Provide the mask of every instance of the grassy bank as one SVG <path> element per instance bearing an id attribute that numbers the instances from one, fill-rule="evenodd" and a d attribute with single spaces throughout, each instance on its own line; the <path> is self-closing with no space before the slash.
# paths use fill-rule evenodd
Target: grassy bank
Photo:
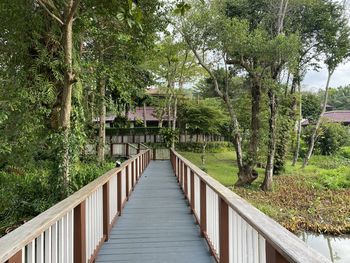
<path id="1" fill-rule="evenodd" d="M 274 190 L 267 193 L 260 191 L 259 187 L 263 180 L 263 169 L 258 169 L 260 176 L 250 187 L 242 188 L 234 188 L 233 185 L 236 179 L 237 169 L 235 166 L 235 152 L 228 151 L 220 153 L 208 153 L 205 169 L 208 174 L 244 198 L 259 209 L 277 221 L 285 227 L 294 232 L 305 230 L 335 234 L 350 233 L 350 159 L 342 156 L 333 157 L 327 156 L 314 156 L 311 161 L 309 166 L 302 170 L 300 163 L 293 167 L 288 163 L 286 170 L 283 174 L 274 177 Z M 186 152 L 181 152 L 184 156 L 198 166 L 201 167 L 201 159 L 199 153 Z"/>

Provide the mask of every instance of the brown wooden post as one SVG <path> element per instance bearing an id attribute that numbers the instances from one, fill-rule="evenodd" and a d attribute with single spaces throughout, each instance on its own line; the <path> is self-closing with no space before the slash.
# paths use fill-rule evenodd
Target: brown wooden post
<path id="1" fill-rule="evenodd" d="M 182 163 L 180 159 L 179 158 L 178 171 L 178 180 L 181 186 L 181 174 L 182 170 L 181 172 L 182 168 L 181 170 L 182 164 Z"/>
<path id="2" fill-rule="evenodd" d="M 157 160 L 156 157 L 156 148 L 154 148 L 153 151 L 153 160 Z"/>
<path id="3" fill-rule="evenodd" d="M 129 154 L 129 145 L 127 142 L 126 147 L 126 155 L 128 158 Z"/>
<path id="4" fill-rule="evenodd" d="M 126 172 L 125 171 L 126 177 L 126 198 L 128 201 L 129 197 L 129 183 L 130 185 L 129 178 L 129 166 L 128 164 L 125 168 Z"/>
<path id="5" fill-rule="evenodd" d="M 23 262 L 22 261 L 22 250 L 20 250 L 7 261 L 5 262 L 8 263 L 25 263 Z"/>
<path id="6" fill-rule="evenodd" d="M 185 184 L 184 180 L 185 174 L 185 163 L 183 162 L 181 162 L 181 185 L 182 189 L 186 190 L 185 189 Z"/>
<path id="7" fill-rule="evenodd" d="M 105 237 L 105 241 L 109 239 L 109 182 L 106 182 L 103 186 L 103 233 Z"/>
<path id="8" fill-rule="evenodd" d="M 138 181 L 138 170 L 139 172 L 138 165 L 138 158 L 136 158 L 135 161 L 135 168 L 136 182 Z"/>
<path id="9" fill-rule="evenodd" d="M 85 204 L 85 200 L 79 204 L 79 205 L 74 208 L 74 231 L 73 235 L 74 243 L 74 262 L 79 263 L 85 263 L 86 261 L 86 229 Z"/>
<path id="10" fill-rule="evenodd" d="M 192 211 L 193 212 L 195 208 L 195 193 L 196 195 L 194 188 L 194 172 L 191 170 L 190 174 L 191 178 L 190 177 L 191 184 L 190 189 L 191 187 L 191 198 L 190 202 Z"/>
<path id="11" fill-rule="evenodd" d="M 184 164 L 184 192 L 188 200 L 188 189 L 187 172 L 188 170 L 186 164 Z"/>
<path id="12" fill-rule="evenodd" d="M 122 182 L 121 177 L 122 176 L 121 172 L 118 172 L 117 177 L 117 200 L 118 198 L 117 202 L 117 206 L 119 214 L 120 215 L 121 215 L 122 205 L 122 184 L 121 186 Z"/>
<path id="13" fill-rule="evenodd" d="M 140 143 L 138 143 L 137 152 L 138 155 L 140 152 Z"/>
<path id="14" fill-rule="evenodd" d="M 179 164 L 180 162 L 178 158 L 176 158 L 176 173 L 175 174 L 177 178 L 178 183 L 179 181 Z"/>
<path id="15" fill-rule="evenodd" d="M 288 261 L 272 246 L 266 239 L 265 251 L 266 249 L 266 262 L 271 263 L 288 263 Z"/>
<path id="16" fill-rule="evenodd" d="M 205 234 L 207 229 L 206 220 L 206 184 L 201 179 L 200 184 L 200 227 L 202 235 L 204 235 Z"/>
<path id="17" fill-rule="evenodd" d="M 229 211 L 227 203 L 221 198 L 219 198 L 219 237 L 220 257 L 220 263 L 228 263 L 229 261 L 229 218 L 228 211 Z"/>

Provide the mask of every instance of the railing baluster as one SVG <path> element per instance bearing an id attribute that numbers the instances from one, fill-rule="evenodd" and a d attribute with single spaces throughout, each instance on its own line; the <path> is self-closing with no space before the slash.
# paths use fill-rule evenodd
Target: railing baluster
<path id="1" fill-rule="evenodd" d="M 194 212 L 195 210 L 195 198 L 196 192 L 195 194 L 194 179 L 194 173 L 191 169 L 190 172 L 191 179 L 190 177 L 191 184 L 190 182 L 191 188 L 191 198 L 190 202 L 191 206 L 191 211 Z"/>
<path id="2" fill-rule="evenodd" d="M 189 199 L 188 192 L 188 186 L 187 171 L 187 167 L 184 163 L 184 192 L 187 199 Z"/>
<path id="3" fill-rule="evenodd" d="M 219 244 L 220 250 L 220 263 L 229 263 L 229 245 L 230 247 L 229 240 L 229 223 L 228 206 L 226 202 L 221 198 L 219 198 L 219 228 L 220 246 Z"/>
<path id="4" fill-rule="evenodd" d="M 206 184 L 201 179 L 200 182 L 200 227 L 202 235 L 203 235 L 206 233 L 207 229 L 206 208 Z"/>
<path id="5" fill-rule="evenodd" d="M 129 166 L 127 166 L 125 167 L 126 171 L 125 169 L 126 173 L 125 171 L 126 177 L 126 200 L 129 200 L 129 183 L 130 185 L 129 178 Z"/>
<path id="6" fill-rule="evenodd" d="M 31 243 L 27 245 L 27 253 L 26 262 L 29 263 L 35 263 L 35 238 Z"/>
<path id="7" fill-rule="evenodd" d="M 131 164 L 131 172 L 132 178 L 131 176 L 132 185 L 132 189 L 134 189 L 135 185 L 135 179 L 134 181 L 135 175 L 135 168 L 134 170 L 135 165 L 135 161 L 132 161 Z"/>
<path id="8" fill-rule="evenodd" d="M 103 185 L 103 235 L 105 236 L 105 240 L 109 240 L 109 221 L 110 217 L 109 212 L 110 212 L 109 195 L 109 181 Z"/>
<path id="9" fill-rule="evenodd" d="M 44 233 L 43 233 L 37 238 L 36 243 L 36 262 L 39 263 L 44 263 Z"/>
<path id="10" fill-rule="evenodd" d="M 121 172 L 118 172 L 117 177 L 117 194 L 118 198 L 117 199 L 118 204 L 117 206 L 119 215 L 121 215 L 122 205 L 122 187 L 121 176 Z"/>
<path id="11" fill-rule="evenodd" d="M 52 227 L 49 227 L 45 232 L 44 234 L 45 238 L 45 263 L 51 263 L 52 251 Z"/>

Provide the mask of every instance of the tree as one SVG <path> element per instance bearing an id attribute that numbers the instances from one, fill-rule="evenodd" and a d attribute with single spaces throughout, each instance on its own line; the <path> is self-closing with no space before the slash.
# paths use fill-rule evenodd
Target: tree
<path id="1" fill-rule="evenodd" d="M 348 25 L 347 20 L 343 17 L 339 15 L 339 20 L 330 21 L 332 22 L 329 26 L 332 30 L 328 31 L 324 37 L 324 41 L 320 47 L 320 51 L 324 53 L 325 58 L 324 61 L 327 67 L 328 76 L 325 88 L 324 96 L 322 104 L 322 110 L 319 116 L 315 125 L 314 130 L 311 136 L 308 149 L 307 154 L 303 162 L 303 167 L 307 166 L 313 152 L 315 144 L 317 132 L 322 122 L 322 116 L 326 110 L 326 108 L 328 101 L 328 97 L 329 83 L 332 76 L 336 67 L 346 59 L 350 54 L 350 29 Z M 334 11 L 342 14 L 343 10 L 339 8 Z"/>
<path id="2" fill-rule="evenodd" d="M 186 44 L 180 40 L 176 40 L 176 36 L 172 36 L 169 32 L 160 42 L 156 47 L 148 62 L 144 66 L 150 68 L 159 84 L 163 86 L 163 89 L 166 96 L 165 99 L 166 103 L 158 103 L 158 109 L 157 111 L 159 116 L 164 116 L 166 111 L 168 116 L 172 116 L 172 128 L 174 132 L 176 128 L 177 113 L 179 98 L 183 96 L 183 89 L 185 84 L 195 79 L 198 74 L 198 67 L 195 62 L 195 59 Z M 170 128 L 170 121 L 169 126 Z"/>
<path id="3" fill-rule="evenodd" d="M 320 96 L 314 93 L 310 92 L 307 92 L 302 94 L 302 104 L 301 102 L 302 108 L 302 117 L 309 120 L 310 123 L 314 123 L 317 121 L 318 117 L 321 113 L 322 109 L 322 104 Z"/>
<path id="4" fill-rule="evenodd" d="M 179 116 L 179 120 L 190 134 L 200 134 L 204 135 L 204 142 L 202 148 L 202 166 L 205 166 L 205 152 L 207 144 L 207 135 L 219 135 L 223 125 L 227 122 L 227 118 L 225 114 L 221 108 L 221 104 L 215 99 L 207 99 L 205 100 L 196 101 L 192 100 L 188 101 L 181 106 Z"/>
<path id="5" fill-rule="evenodd" d="M 270 78 L 275 82 L 280 70 L 292 59 L 297 46 L 298 40 L 295 35 L 286 36 L 281 34 L 271 35 L 268 29 L 270 24 L 268 8 L 262 0 L 258 5 L 248 2 L 243 2 L 256 11 L 256 15 L 244 17 L 242 5 L 237 8 L 235 1 L 214 1 L 214 3 L 199 4 L 195 7 L 196 11 L 190 12 L 187 18 L 182 20 L 182 27 L 178 29 L 194 53 L 198 61 L 213 79 L 215 90 L 227 106 L 233 129 L 233 137 L 237 158 L 237 165 L 239 170 L 237 186 L 249 184 L 258 177 L 255 168 L 257 162 L 259 145 L 261 104 L 262 91 L 266 91 L 266 84 Z M 232 99 L 229 95 L 229 85 L 228 76 L 240 71 L 246 74 L 251 94 L 251 126 L 247 153 L 243 156 L 240 125 L 237 119 L 237 114 L 232 106 Z M 226 73 L 225 85 L 221 87 L 214 73 L 213 65 L 222 65 Z M 275 98 L 274 91 L 270 89 L 271 98 Z M 274 151 L 270 151 L 270 155 L 274 155 Z M 276 144 L 271 142 L 271 148 Z M 272 118 L 277 117 L 273 113 Z M 271 133 L 276 132 L 272 128 Z"/>
<path id="6" fill-rule="evenodd" d="M 292 30 L 300 32 L 301 42 L 302 43 L 298 59 L 298 65 L 293 73 L 293 78 L 290 93 L 294 98 L 291 104 L 291 108 L 292 118 L 294 119 L 297 102 L 302 103 L 301 82 L 309 68 L 318 69 L 320 68 L 320 61 L 322 61 L 324 43 L 327 41 L 328 36 L 334 34 L 336 21 L 342 20 L 343 15 L 340 11 L 344 8 L 341 4 L 326 0 L 320 0 L 316 2 L 308 2 L 306 1 L 295 10 L 303 16 L 295 15 L 290 18 L 288 27 Z M 302 110 L 303 106 L 299 104 L 298 111 L 296 141 L 294 149 L 293 165 L 295 165 L 298 159 L 300 144 L 301 130 Z M 297 92 L 297 96 L 293 95 Z"/>
<path id="7" fill-rule="evenodd" d="M 349 110 L 350 108 L 350 85 L 342 87 L 334 88 L 329 89 L 329 99 L 328 97 L 329 104 L 335 107 L 335 109 L 340 110 Z"/>

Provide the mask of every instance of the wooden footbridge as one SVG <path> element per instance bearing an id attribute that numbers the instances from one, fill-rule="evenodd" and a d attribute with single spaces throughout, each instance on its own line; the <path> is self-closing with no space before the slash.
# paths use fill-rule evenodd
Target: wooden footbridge
<path id="1" fill-rule="evenodd" d="M 123 262 L 188 262 L 261 263 L 296 262 L 305 263 L 330 262 L 312 249 L 287 230 L 252 206 L 244 200 L 206 174 L 176 152 L 171 150 L 170 160 L 153 160 L 154 151 L 144 150 L 124 163 L 121 167 L 111 170 L 72 195 L 7 235 L 0 239 L 0 262 L 17 263 L 44 262 L 48 263 Z"/>

